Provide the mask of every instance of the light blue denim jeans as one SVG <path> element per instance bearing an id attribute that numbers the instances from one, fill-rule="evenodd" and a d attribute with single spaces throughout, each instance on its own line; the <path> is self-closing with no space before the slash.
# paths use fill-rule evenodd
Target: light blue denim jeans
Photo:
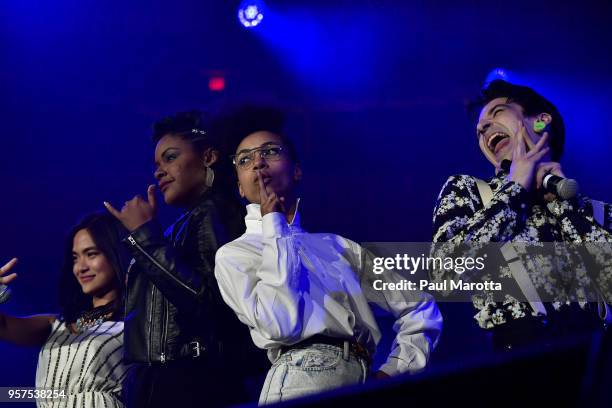
<path id="1" fill-rule="evenodd" d="M 294 349 L 286 352 L 273 364 L 268 373 L 259 400 L 259 405 L 269 404 L 296 398 L 321 392 L 344 386 L 361 383 L 365 381 L 368 369 L 367 364 L 364 360 L 355 356 L 351 352 L 345 360 L 342 347 L 324 344 L 314 344 L 307 347 Z"/>

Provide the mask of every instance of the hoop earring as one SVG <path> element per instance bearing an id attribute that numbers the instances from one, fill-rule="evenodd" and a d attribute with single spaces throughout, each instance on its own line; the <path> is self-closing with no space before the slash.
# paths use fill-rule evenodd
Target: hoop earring
<path id="1" fill-rule="evenodd" d="M 205 185 L 209 188 L 211 188 L 213 184 L 215 176 L 214 173 L 213 169 L 210 167 L 206 166 Z"/>

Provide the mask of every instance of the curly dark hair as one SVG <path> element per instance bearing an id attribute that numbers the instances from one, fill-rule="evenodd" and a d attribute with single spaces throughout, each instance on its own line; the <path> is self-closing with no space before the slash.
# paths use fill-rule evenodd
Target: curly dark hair
<path id="1" fill-rule="evenodd" d="M 81 230 L 86 229 L 90 234 L 96 246 L 104 255 L 112 266 L 115 274 L 119 295 L 115 301 L 116 309 L 113 315 L 113 320 L 123 320 L 123 296 L 125 284 L 125 275 L 131 258 L 121 242 L 128 232 L 115 217 L 106 212 L 97 212 L 86 216 L 75 226 L 71 230 L 66 238 L 63 266 L 61 272 L 59 291 L 60 315 L 62 319 L 68 323 L 74 323 L 82 313 L 92 309 L 92 296 L 84 294 L 81 287 L 73 273 L 73 257 L 72 253 L 74 236 Z"/>
<path id="2" fill-rule="evenodd" d="M 297 152 L 294 144 L 284 131 L 286 119 L 284 113 L 279 109 L 270 106 L 248 105 L 243 105 L 238 107 L 229 108 L 219 114 L 213 119 L 212 126 L 215 133 L 222 135 L 228 142 L 230 154 L 234 154 L 239 144 L 246 136 L 259 131 L 267 131 L 275 134 L 279 136 L 283 145 L 286 149 L 290 158 L 295 162 L 299 162 Z"/>
<path id="3" fill-rule="evenodd" d="M 237 194 L 235 190 L 235 181 L 233 173 L 233 166 L 229 158 L 232 145 L 230 141 L 224 134 L 217 132 L 212 125 L 208 115 L 202 111 L 192 110 L 193 111 L 180 112 L 162 119 L 154 124 L 152 138 L 154 145 L 158 143 L 160 139 L 167 135 L 178 136 L 185 140 L 190 142 L 197 154 L 202 154 L 208 149 L 218 150 L 219 154 L 219 159 L 214 163 L 211 166 L 215 174 L 215 182 L 213 183 L 212 190 L 223 194 L 227 198 Z"/>
<path id="4" fill-rule="evenodd" d="M 496 79 L 485 85 L 478 96 L 469 104 L 468 109 L 471 115 L 475 118 L 485 105 L 496 98 L 507 98 L 509 102 L 513 102 L 521 106 L 525 116 L 533 116 L 543 113 L 547 113 L 551 115 L 552 119 L 549 132 L 550 136 L 549 143 L 551 150 L 551 156 L 553 161 L 559 161 L 563 153 L 565 140 L 565 127 L 563 118 L 556 107 L 548 100 L 531 88 L 524 86 L 514 84 L 500 79 Z"/>

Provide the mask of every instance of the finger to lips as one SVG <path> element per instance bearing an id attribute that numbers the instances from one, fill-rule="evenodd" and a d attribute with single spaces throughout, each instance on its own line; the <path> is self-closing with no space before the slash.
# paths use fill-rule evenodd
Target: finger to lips
<path id="1" fill-rule="evenodd" d="M 263 198 L 267 198 L 268 196 L 265 185 L 262 178 L 261 173 L 258 169 L 257 174 L 258 181 L 260 193 L 260 196 Z"/>

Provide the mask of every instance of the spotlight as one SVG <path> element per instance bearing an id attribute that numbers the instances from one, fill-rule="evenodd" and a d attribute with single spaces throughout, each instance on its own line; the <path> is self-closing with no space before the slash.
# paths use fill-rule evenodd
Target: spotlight
<path id="1" fill-rule="evenodd" d="M 264 12 L 265 6 L 263 1 L 257 0 L 243 0 L 240 4 L 238 12 L 238 18 L 240 22 L 243 26 L 247 28 L 251 28 L 255 27 L 260 24 L 264 17 Z"/>
<path id="2" fill-rule="evenodd" d="M 510 82 L 510 75 L 508 71 L 506 69 L 502 68 L 496 68 L 491 71 L 490 71 L 485 80 L 485 85 L 486 85 L 495 80 L 499 79 Z"/>
<path id="3" fill-rule="evenodd" d="M 224 90 L 225 88 L 225 78 L 222 76 L 211 76 L 209 79 L 209 90 L 213 92 L 220 92 Z"/>

